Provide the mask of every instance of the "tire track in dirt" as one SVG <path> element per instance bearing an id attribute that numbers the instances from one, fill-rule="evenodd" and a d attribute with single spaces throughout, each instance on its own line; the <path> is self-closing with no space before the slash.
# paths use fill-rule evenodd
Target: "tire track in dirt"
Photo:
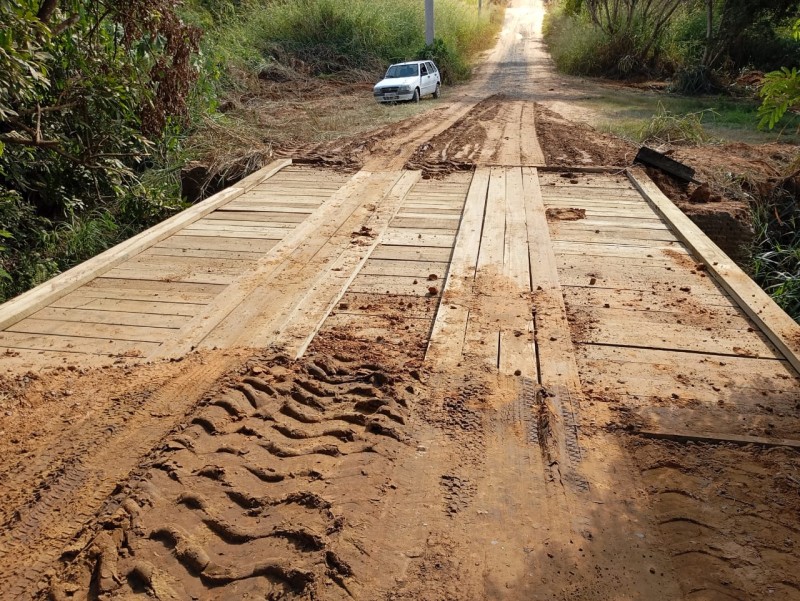
<path id="1" fill-rule="evenodd" d="M 158 599 L 234 599 L 256 594 L 259 598 L 307 598 L 346 599 L 356 582 L 349 557 L 362 554 L 350 537 L 349 526 L 363 508 L 354 507 L 364 499 L 380 496 L 389 464 L 410 442 L 404 428 L 409 414 L 405 382 L 384 367 L 343 356 L 322 355 L 293 363 L 280 356 L 252 360 L 205 399 L 184 425 L 166 438 L 120 494 L 109 501 L 92 538 L 53 586 L 50 595 L 57 599 L 88 594 L 121 596 L 145 592 Z"/>
<path id="2" fill-rule="evenodd" d="M 795 518 L 800 510 L 800 457 L 789 449 L 743 449 L 731 446 L 663 443 L 636 440 L 631 443 L 632 453 L 637 459 L 663 542 L 672 558 L 685 598 L 706 600 L 775 598 L 780 599 L 800 599 L 800 583 L 795 568 L 800 562 L 800 529 Z"/>
<path id="3" fill-rule="evenodd" d="M 239 360 L 233 355 L 210 354 L 204 357 L 195 356 L 189 364 L 165 364 L 153 372 L 147 371 L 128 386 L 131 393 L 110 399 L 93 399 L 98 408 L 62 431 L 48 446 L 31 461 L 19 464 L 19 471 L 7 475 L 3 483 L 7 493 L 4 505 L 3 524 L 0 540 L 0 582 L 7 599 L 29 599 L 46 584 L 46 579 L 58 557 L 75 553 L 69 541 L 79 540 L 81 529 L 90 522 L 117 486 L 164 435 L 181 419 L 217 376 Z"/>

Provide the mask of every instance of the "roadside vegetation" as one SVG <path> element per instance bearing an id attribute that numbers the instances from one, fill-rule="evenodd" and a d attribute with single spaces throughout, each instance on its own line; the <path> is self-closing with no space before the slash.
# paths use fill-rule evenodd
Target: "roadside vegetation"
<path id="1" fill-rule="evenodd" d="M 586 108 L 598 115 L 599 128 L 637 143 L 649 144 L 661 149 L 729 143 L 761 144 L 778 141 L 798 148 L 800 132 L 800 3 L 796 0 L 653 0 L 645 3 L 632 0 L 552 0 L 545 25 L 545 38 L 558 69 L 568 74 L 601 77 L 628 82 L 630 87 L 619 87 L 585 102 Z M 800 322 L 800 241 L 796 226 L 800 225 L 800 151 L 795 162 L 785 165 L 781 173 L 771 173 L 754 183 L 752 174 L 723 174 L 720 182 L 712 182 L 721 194 L 748 203 L 755 236 L 747 267 L 754 278 L 791 315 Z M 646 81 L 648 90 L 634 89 Z"/>
<path id="2" fill-rule="evenodd" d="M 437 0 L 437 43 L 424 47 L 424 3 L 408 0 L 192 0 L 181 2 L 159 0 L 0 0 L 0 301 L 7 300 L 177 212 L 196 199 L 182 196 L 182 171 L 189 161 L 204 165 L 204 178 L 222 186 L 269 161 L 276 147 L 320 141 L 374 127 L 413 114 L 419 107 L 382 108 L 372 101 L 370 86 L 391 61 L 424 57 L 437 59 L 449 83 L 468 79 L 475 54 L 491 45 L 502 18 L 502 2 L 486 2 L 479 16 L 476 0 Z"/>

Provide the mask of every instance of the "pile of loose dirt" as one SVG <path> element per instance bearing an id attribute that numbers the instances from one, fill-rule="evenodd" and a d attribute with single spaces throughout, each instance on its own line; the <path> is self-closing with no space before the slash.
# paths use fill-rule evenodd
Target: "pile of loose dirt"
<path id="1" fill-rule="evenodd" d="M 638 149 L 632 144 L 609 134 L 600 133 L 586 124 L 569 120 L 537 103 L 536 110 L 536 130 L 547 165 L 558 166 L 614 166 L 627 167 L 632 163 Z"/>
<path id="2" fill-rule="evenodd" d="M 487 129 L 491 121 L 498 115 L 505 97 L 499 93 L 481 101 L 466 115 L 449 128 L 417 148 L 406 164 L 407 169 L 422 171 L 425 176 L 445 175 L 458 170 L 468 170 L 474 166 L 487 140 Z"/>

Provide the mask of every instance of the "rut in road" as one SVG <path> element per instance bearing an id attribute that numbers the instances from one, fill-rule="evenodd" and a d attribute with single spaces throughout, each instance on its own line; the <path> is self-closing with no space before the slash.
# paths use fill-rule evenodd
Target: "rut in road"
<path id="1" fill-rule="evenodd" d="M 145 592 L 159 599 L 233 599 L 256 595 L 260 598 L 348 598 L 353 574 L 347 557 L 359 553 L 356 542 L 347 541 L 349 521 L 342 508 L 368 497 L 379 497 L 388 465 L 396 454 L 411 443 L 405 431 L 411 376 L 394 374 L 384 367 L 340 354 L 336 357 L 314 355 L 296 364 L 279 355 L 252 360 L 206 398 L 189 417 L 188 422 L 162 442 L 123 492 L 110 499 L 94 537 L 48 594 L 55 599 L 111 596 L 115 598 Z"/>

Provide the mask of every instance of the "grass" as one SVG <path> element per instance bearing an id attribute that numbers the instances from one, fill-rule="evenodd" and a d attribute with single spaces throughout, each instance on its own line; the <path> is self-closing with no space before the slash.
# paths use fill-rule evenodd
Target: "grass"
<path id="1" fill-rule="evenodd" d="M 371 80 L 384 71 L 388 63 L 416 58 L 424 46 L 424 4 L 417 0 L 273 0 L 248 3 L 239 15 L 224 22 L 210 36 L 208 48 L 221 66 L 228 85 L 234 84 L 236 71 L 260 74 L 278 62 L 304 75 L 349 80 Z M 446 53 L 440 57 L 443 74 L 453 82 L 469 78 L 471 58 L 478 52 L 490 46 L 500 25 L 502 11 L 486 2 L 486 8 L 479 16 L 476 0 L 436 0 L 436 36 L 443 42 Z"/>
<path id="2" fill-rule="evenodd" d="M 754 204 L 752 213 L 755 235 L 751 269 L 754 279 L 796 321 L 800 322 L 800 209 L 797 198 L 797 190 L 800 180 L 796 174 L 794 178 L 788 178 L 772 189 L 768 197 L 759 199 Z"/>
<path id="3" fill-rule="evenodd" d="M 666 116 L 682 118 L 692 114 L 708 138 L 699 135 L 688 141 L 696 143 L 706 141 L 729 142 L 741 142 L 757 144 L 777 141 L 796 144 L 800 143 L 800 136 L 797 132 L 798 116 L 788 116 L 773 132 L 758 130 L 757 102 L 726 97 L 687 97 L 678 95 L 645 93 L 632 90 L 619 89 L 612 92 L 579 101 L 580 105 L 597 114 L 594 125 L 599 129 L 636 142 L 644 142 L 656 122 Z"/>

